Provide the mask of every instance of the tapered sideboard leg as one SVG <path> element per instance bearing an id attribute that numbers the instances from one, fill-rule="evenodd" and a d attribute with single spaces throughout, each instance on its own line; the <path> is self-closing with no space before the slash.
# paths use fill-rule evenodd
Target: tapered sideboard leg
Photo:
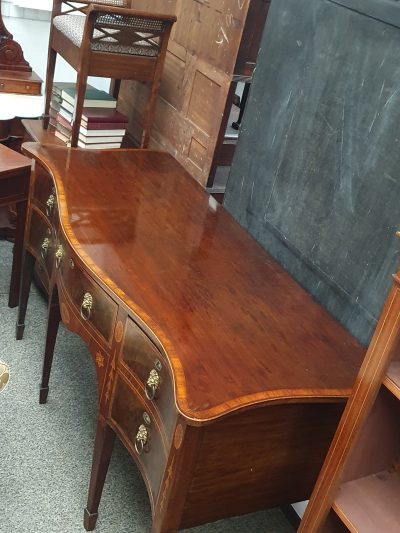
<path id="1" fill-rule="evenodd" d="M 48 314 L 47 329 L 45 349 L 42 374 L 42 380 L 40 390 L 40 394 L 39 403 L 42 404 L 46 403 L 49 390 L 48 386 L 54 352 L 54 348 L 57 336 L 59 324 L 61 319 L 57 293 L 53 292 L 49 299 Z"/>
<path id="2" fill-rule="evenodd" d="M 20 289 L 19 296 L 19 302 L 18 315 L 16 327 L 16 339 L 18 340 L 22 339 L 25 326 L 25 318 L 27 307 L 31 284 L 32 280 L 35 261 L 34 257 L 29 252 L 25 250 L 23 254 Z"/>
<path id="3" fill-rule="evenodd" d="M 16 234 L 13 255 L 12 270 L 9 295 L 9 300 L 8 305 L 12 308 L 18 306 L 18 301 L 21 275 L 23 251 L 24 231 L 27 206 L 27 201 L 16 203 L 17 218 L 16 227 Z"/>
<path id="4" fill-rule="evenodd" d="M 112 453 L 115 439 L 115 433 L 108 425 L 101 415 L 98 419 L 92 467 L 87 506 L 84 511 L 84 526 L 87 531 L 92 531 L 95 527 L 98 515 L 98 509 L 108 468 Z"/>

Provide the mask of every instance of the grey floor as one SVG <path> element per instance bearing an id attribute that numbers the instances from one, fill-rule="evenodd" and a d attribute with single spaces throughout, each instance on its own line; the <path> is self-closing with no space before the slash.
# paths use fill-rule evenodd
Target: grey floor
<path id="1" fill-rule="evenodd" d="M 0 533 L 84 533 L 82 521 L 87 492 L 94 436 L 96 407 L 96 391 L 95 374 L 87 349 L 80 339 L 62 328 L 58 336 L 50 385 L 48 404 L 41 407 L 38 402 L 38 388 L 45 331 L 46 305 L 41 295 L 33 288 L 29 303 L 25 335 L 22 341 L 13 340 L 17 309 L 7 308 L 7 296 L 13 246 L 0 240 L 0 360 L 9 363 L 11 376 L 8 387 L 0 395 Z M 121 444 L 117 441 L 105 485 L 96 532 L 101 533 L 146 533 L 150 526 L 150 510 L 146 490 L 133 461 Z M 281 511 L 276 509 L 221 521 L 192 529 L 192 533 L 289 533 L 293 531 Z"/>

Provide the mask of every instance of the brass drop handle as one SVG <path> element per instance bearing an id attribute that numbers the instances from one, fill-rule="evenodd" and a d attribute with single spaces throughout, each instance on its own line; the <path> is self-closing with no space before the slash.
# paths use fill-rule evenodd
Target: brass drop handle
<path id="1" fill-rule="evenodd" d="M 52 212 L 55 202 L 55 196 L 52 192 L 46 202 L 46 212 L 47 216 L 50 216 Z"/>
<path id="2" fill-rule="evenodd" d="M 141 455 L 143 452 L 148 440 L 148 431 L 145 425 L 143 424 L 142 423 L 139 427 L 138 431 L 135 438 L 135 444 L 134 442 L 135 449 L 138 455 Z"/>
<path id="3" fill-rule="evenodd" d="M 58 245 L 57 249 L 55 253 L 55 261 L 56 267 L 58 270 L 60 266 L 62 261 L 63 257 L 64 254 L 62 245 Z"/>
<path id="4" fill-rule="evenodd" d="M 41 247 L 41 248 L 40 252 L 42 257 L 44 260 L 47 254 L 50 243 L 50 239 L 46 237 L 43 241 Z"/>
<path id="5" fill-rule="evenodd" d="M 81 315 L 84 320 L 89 320 L 91 315 L 93 304 L 93 299 L 92 295 L 88 292 L 84 294 L 83 300 L 81 306 Z"/>
<path id="6" fill-rule="evenodd" d="M 156 392 L 159 387 L 160 383 L 160 376 L 156 369 L 152 369 L 150 372 L 149 376 L 145 384 L 145 393 L 146 397 L 150 400 L 152 400 L 155 398 Z"/>

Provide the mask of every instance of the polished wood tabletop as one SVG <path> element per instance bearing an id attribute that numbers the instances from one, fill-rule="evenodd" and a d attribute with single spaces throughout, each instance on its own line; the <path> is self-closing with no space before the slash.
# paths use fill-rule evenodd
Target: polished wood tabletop
<path id="1" fill-rule="evenodd" d="M 124 301 L 152 329 L 168 355 L 174 374 L 178 408 L 188 418 L 202 420 L 252 404 L 297 397 L 312 398 L 335 396 L 347 397 L 364 352 L 363 348 L 286 273 L 246 231 L 193 180 L 172 157 L 157 151 L 147 153 L 131 150 L 125 152 L 66 150 L 52 146 L 36 147 L 30 145 L 29 152 L 37 152 L 55 176 L 60 204 L 61 221 L 74 246 L 103 282 Z"/>

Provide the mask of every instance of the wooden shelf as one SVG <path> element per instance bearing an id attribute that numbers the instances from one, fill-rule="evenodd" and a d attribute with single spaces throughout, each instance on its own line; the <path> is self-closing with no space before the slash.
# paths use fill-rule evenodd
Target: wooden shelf
<path id="1" fill-rule="evenodd" d="M 397 398 L 400 399 L 400 361 L 392 361 L 389 367 L 383 382 L 384 386 Z"/>
<path id="2" fill-rule="evenodd" d="M 374 533 L 378 532 L 393 533 L 398 533 L 400 529 L 400 473 L 395 471 L 386 471 L 345 483 L 341 487 L 332 507 L 335 512 L 351 533 Z"/>

